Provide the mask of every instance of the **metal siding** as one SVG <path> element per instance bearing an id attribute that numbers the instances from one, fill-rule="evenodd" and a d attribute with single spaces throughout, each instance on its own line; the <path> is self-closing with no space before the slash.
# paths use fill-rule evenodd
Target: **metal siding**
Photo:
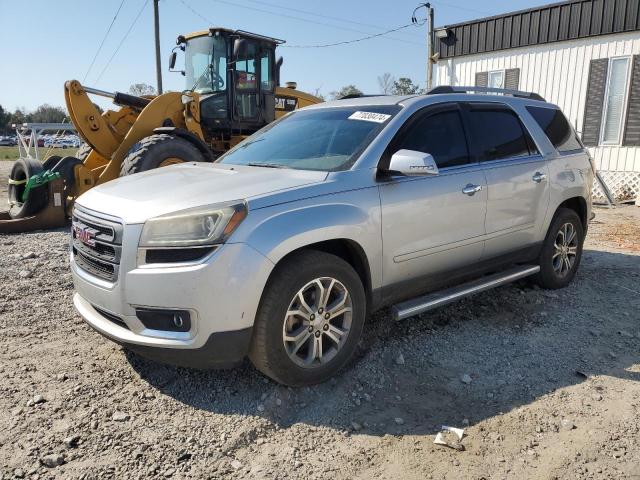
<path id="1" fill-rule="evenodd" d="M 558 40 L 567 40 L 569 37 L 570 21 L 571 5 L 566 5 L 559 8 L 559 23 Z"/>
<path id="2" fill-rule="evenodd" d="M 549 24 L 548 37 L 547 41 L 551 42 L 559 40 L 558 33 L 559 33 L 560 13 L 560 7 L 554 7 L 550 9 Z"/>
<path id="3" fill-rule="evenodd" d="M 531 19 L 531 26 L 529 34 L 529 44 L 534 45 L 538 43 L 539 36 L 540 22 L 540 15 L 541 15 L 540 11 L 532 12 Z"/>
<path id="4" fill-rule="evenodd" d="M 447 27 L 452 33 L 449 37 L 439 40 L 438 50 L 442 58 L 473 54 L 485 51 L 494 51 L 528 45 L 534 45 L 636 30 L 640 30 L 640 0 L 570 0 L 563 3 L 545 6 L 449 26 Z"/>
<path id="5" fill-rule="evenodd" d="M 494 43 L 494 49 L 497 50 L 504 48 L 502 39 L 503 33 L 503 29 L 504 19 L 500 18 L 495 20 Z"/>
<path id="6" fill-rule="evenodd" d="M 471 41 L 470 29 L 471 29 L 470 25 L 466 25 L 463 27 L 462 36 L 463 34 L 462 51 L 463 55 L 466 54 L 473 53 L 477 53 L 471 49 Z"/>
<path id="7" fill-rule="evenodd" d="M 541 11 L 540 22 L 540 26 L 539 43 L 547 43 L 549 36 L 550 9 L 545 9 Z"/>
<path id="8" fill-rule="evenodd" d="M 510 40 L 510 46 L 513 47 L 520 46 L 523 44 L 520 42 L 521 22 L 522 20 L 520 15 L 514 15 L 512 22 Z"/>
<path id="9" fill-rule="evenodd" d="M 621 32 L 625 30 L 625 26 L 626 14 L 628 6 L 628 0 L 616 0 L 616 12 L 614 16 L 614 23 L 613 30 L 616 32 Z"/>
<path id="10" fill-rule="evenodd" d="M 470 43 L 470 50 L 471 52 L 476 53 L 480 51 L 478 47 L 478 24 L 476 23 L 471 25 L 471 29 L 470 34 L 471 38 Z"/>
<path id="11" fill-rule="evenodd" d="M 582 37 L 586 37 L 590 35 L 591 29 L 591 25 L 592 3 L 590 2 L 586 2 L 582 4 L 580 21 L 579 36 Z"/>
<path id="12" fill-rule="evenodd" d="M 632 30 L 638 28 L 638 16 L 639 0 L 629 0 L 627 7 L 625 18 L 625 30 Z"/>
<path id="13" fill-rule="evenodd" d="M 519 42 L 519 46 L 524 46 L 529 44 L 529 38 L 531 18 L 531 13 L 529 12 L 522 15 L 521 22 L 521 28 Z"/>
<path id="14" fill-rule="evenodd" d="M 486 51 L 487 47 L 486 48 L 487 34 L 487 24 L 486 22 L 482 22 L 478 24 L 478 52 L 482 52 Z"/>
<path id="15" fill-rule="evenodd" d="M 574 39 L 578 38 L 580 29 L 580 22 L 581 16 L 582 4 L 577 3 L 570 6 L 569 19 L 569 27 L 568 38 Z"/>
<path id="16" fill-rule="evenodd" d="M 487 27 L 487 31 L 486 46 L 485 51 L 491 51 L 496 50 L 495 43 L 495 21 L 491 20 L 486 23 Z"/>

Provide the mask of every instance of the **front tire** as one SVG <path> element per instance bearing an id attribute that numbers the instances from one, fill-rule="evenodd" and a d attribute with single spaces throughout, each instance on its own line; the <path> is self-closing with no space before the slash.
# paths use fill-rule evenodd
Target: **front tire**
<path id="1" fill-rule="evenodd" d="M 556 213 L 545 238 L 539 259 L 540 271 L 534 278 L 539 286 L 549 289 L 557 289 L 566 287 L 574 278 L 581 260 L 584 238 L 584 228 L 581 220 L 575 211 L 565 208 L 560 208 Z"/>
<path id="2" fill-rule="evenodd" d="M 292 255 L 276 268 L 263 293 L 255 323 L 249 357 L 256 368 L 277 382 L 290 386 L 310 385 L 325 381 L 341 369 L 353 356 L 362 333 L 366 314 L 366 298 L 363 285 L 357 273 L 347 262 L 334 255 L 318 251 L 303 251 Z"/>
<path id="3" fill-rule="evenodd" d="M 120 176 L 124 176 L 145 171 L 178 163 L 189 162 L 203 162 L 205 159 L 201 152 L 190 142 L 182 138 L 167 134 L 154 134 L 141 140 L 132 147 L 129 151 L 121 166 Z"/>

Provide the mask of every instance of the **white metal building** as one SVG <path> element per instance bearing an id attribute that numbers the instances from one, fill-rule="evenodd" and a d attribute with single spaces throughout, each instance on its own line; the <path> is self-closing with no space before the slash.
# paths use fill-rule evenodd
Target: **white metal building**
<path id="1" fill-rule="evenodd" d="M 589 148 L 606 183 L 618 199 L 640 197 L 640 0 L 571 0 L 564 2 L 438 28 L 435 47 L 438 57 L 434 84 L 439 85 L 501 87 L 535 92 L 561 107 Z"/>

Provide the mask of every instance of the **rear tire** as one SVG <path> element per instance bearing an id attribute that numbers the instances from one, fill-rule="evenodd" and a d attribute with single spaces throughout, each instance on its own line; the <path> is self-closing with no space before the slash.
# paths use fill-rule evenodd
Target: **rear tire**
<path id="1" fill-rule="evenodd" d="M 42 164 L 42 169 L 46 171 L 47 170 L 52 170 L 55 165 L 60 161 L 62 157 L 57 155 L 52 155 L 48 157 L 47 157 Z"/>
<path id="2" fill-rule="evenodd" d="M 364 288 L 358 275 L 348 263 L 334 255 L 318 251 L 303 251 L 294 254 L 276 267 L 263 293 L 254 326 L 249 356 L 255 367 L 263 373 L 278 382 L 290 386 L 310 385 L 322 382 L 334 375 L 352 358 L 362 333 L 366 314 L 366 298 Z"/>
<path id="3" fill-rule="evenodd" d="M 8 189 L 8 195 L 9 201 L 12 205 L 9 211 L 10 218 L 22 218 L 30 216 L 41 210 L 47 205 L 48 199 L 48 190 L 46 185 L 39 186 L 30 190 L 29 195 L 25 202 L 22 202 L 22 196 L 24 192 L 26 184 L 22 183 L 17 185 L 13 184 L 9 184 Z M 42 164 L 36 160 L 25 158 L 20 158 L 13 165 L 9 178 L 20 182 L 27 180 L 43 171 Z"/>
<path id="4" fill-rule="evenodd" d="M 565 208 L 559 208 L 552 221 L 543 244 L 539 259 L 540 271 L 533 279 L 542 288 L 551 289 L 565 288 L 574 278 L 581 260 L 584 238 L 584 229 L 581 219 L 575 211 Z"/>
<path id="5" fill-rule="evenodd" d="M 132 147 L 129 151 L 121 166 L 120 176 L 124 176 L 145 171 L 150 170 L 175 163 L 190 162 L 203 162 L 205 159 L 201 152 L 190 142 L 182 138 L 167 134 L 154 134 L 141 140 Z"/>

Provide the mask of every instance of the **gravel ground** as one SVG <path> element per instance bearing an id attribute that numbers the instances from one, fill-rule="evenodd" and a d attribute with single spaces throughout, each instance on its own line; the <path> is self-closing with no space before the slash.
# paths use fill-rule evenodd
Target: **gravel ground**
<path id="1" fill-rule="evenodd" d="M 448 478 L 640 478 L 640 207 L 623 207 L 613 210 L 598 209 L 588 237 L 582 267 L 573 285 L 561 291 L 543 291 L 523 282 L 489 292 L 405 322 L 393 323 L 385 310 L 370 319 L 358 358 L 334 380 L 312 388 L 288 389 L 267 380 L 247 364 L 235 370 L 202 372 L 159 365 L 126 352 L 89 329 L 72 308 L 72 285 L 67 256 L 68 233 L 63 230 L 0 237 L 0 478 L 363 478 L 401 479 Z M 464 428 L 463 451 L 432 444 L 442 424 Z M 0 161 L 0 185 L 4 184 L 10 163 Z"/>

